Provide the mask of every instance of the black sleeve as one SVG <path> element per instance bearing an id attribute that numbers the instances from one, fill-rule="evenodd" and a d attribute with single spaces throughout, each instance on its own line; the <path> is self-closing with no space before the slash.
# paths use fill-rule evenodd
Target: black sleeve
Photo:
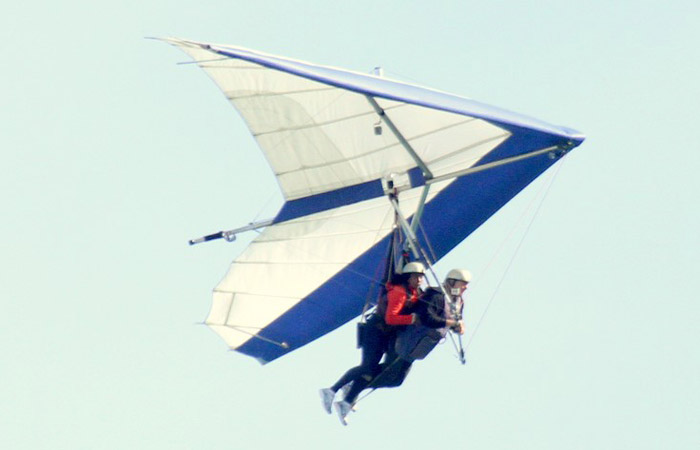
<path id="1" fill-rule="evenodd" d="M 437 290 L 430 289 L 422 296 L 415 312 L 419 317 L 422 325 L 431 328 L 444 328 L 446 325 L 446 321 L 444 311 L 444 307 L 445 303 L 443 294 Z"/>

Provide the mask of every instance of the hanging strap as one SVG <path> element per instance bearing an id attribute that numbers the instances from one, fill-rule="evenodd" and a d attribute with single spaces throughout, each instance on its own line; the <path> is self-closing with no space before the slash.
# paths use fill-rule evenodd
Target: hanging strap
<path id="1" fill-rule="evenodd" d="M 391 274 L 394 270 L 394 265 L 395 243 L 397 230 L 394 230 L 391 237 L 387 254 L 384 265 L 383 272 L 380 279 L 382 280 L 379 286 L 379 293 L 386 285 Z M 371 308 L 371 303 L 372 299 L 377 297 L 374 289 L 369 289 L 360 318 L 360 323 L 365 323 L 368 315 L 367 313 Z"/>
<path id="2" fill-rule="evenodd" d="M 396 271 L 397 262 L 400 264 L 406 256 L 402 255 L 402 261 L 397 261 L 397 255 L 402 240 L 401 229 L 398 225 L 398 215 L 395 211 L 394 216 L 394 223 L 388 248 L 387 254 L 385 258 L 383 272 L 380 278 L 381 282 L 379 289 L 380 293 L 390 280 L 392 274 Z M 373 289 L 369 289 L 360 319 L 360 323 L 365 323 L 368 315 L 367 313 L 371 308 L 371 300 L 376 297 Z M 389 196 L 398 202 L 397 193 L 397 189 L 393 188 Z"/>

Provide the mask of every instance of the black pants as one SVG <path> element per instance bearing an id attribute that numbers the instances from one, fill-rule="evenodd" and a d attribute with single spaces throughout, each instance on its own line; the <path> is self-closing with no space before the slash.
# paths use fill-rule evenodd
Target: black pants
<path id="1" fill-rule="evenodd" d="M 372 389 L 397 387 L 401 385 L 407 376 L 412 366 L 412 362 L 401 358 L 393 352 L 388 353 L 384 363 L 380 364 L 380 371 L 378 375 L 373 378 L 367 387 Z"/>
<path id="2" fill-rule="evenodd" d="M 383 355 L 388 351 L 389 344 L 392 339 L 393 331 L 387 331 L 383 325 L 380 317 L 376 316 L 372 316 L 363 327 L 365 327 L 362 338 L 362 357 L 360 365 L 350 369 L 330 388 L 334 391 L 337 391 L 345 385 L 351 382 L 353 383 L 350 390 L 345 397 L 345 401 L 353 403 L 361 391 L 365 389 L 370 382 L 381 372 L 381 367 L 380 362 Z"/>
<path id="3" fill-rule="evenodd" d="M 398 357 L 394 350 L 395 331 L 393 329 L 387 330 L 379 316 L 372 316 L 365 325 L 362 341 L 362 357 L 361 364 L 348 370 L 330 389 L 336 392 L 349 382 L 353 383 L 344 400 L 349 403 L 353 403 L 361 392 L 366 388 L 395 387 L 401 385 L 411 367 L 411 363 Z M 380 363 L 385 353 L 386 354 L 385 363 Z"/>

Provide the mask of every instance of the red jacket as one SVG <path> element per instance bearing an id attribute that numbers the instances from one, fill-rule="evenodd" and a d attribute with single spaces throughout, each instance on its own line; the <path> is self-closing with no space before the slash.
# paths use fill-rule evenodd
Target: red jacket
<path id="1" fill-rule="evenodd" d="M 409 325 L 413 323 L 413 315 L 402 313 L 404 309 L 408 309 L 418 301 L 419 293 L 417 289 L 410 289 L 410 297 L 405 287 L 401 285 L 397 285 L 387 284 L 387 307 L 384 319 L 387 325 Z"/>

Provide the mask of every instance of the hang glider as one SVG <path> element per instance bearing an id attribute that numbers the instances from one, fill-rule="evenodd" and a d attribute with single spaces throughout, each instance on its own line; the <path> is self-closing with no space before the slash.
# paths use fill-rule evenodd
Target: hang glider
<path id="1" fill-rule="evenodd" d="M 267 363 L 318 338 L 358 316 L 382 283 L 382 272 L 397 213 L 411 222 L 419 246 L 429 249 L 434 262 L 444 256 L 562 156 L 585 140 L 581 133 L 455 95 L 378 76 L 323 66 L 226 45 L 215 45 L 177 39 L 163 39 L 187 53 L 211 77 L 245 121 L 274 172 L 285 201 L 277 215 L 270 220 L 193 241 L 197 242 L 223 237 L 230 240 L 246 229 L 265 228 L 242 254 L 233 261 L 226 276 L 214 289 L 213 303 L 206 322 L 232 349 Z M 401 201 L 393 205 L 389 197 L 393 191 Z"/>

